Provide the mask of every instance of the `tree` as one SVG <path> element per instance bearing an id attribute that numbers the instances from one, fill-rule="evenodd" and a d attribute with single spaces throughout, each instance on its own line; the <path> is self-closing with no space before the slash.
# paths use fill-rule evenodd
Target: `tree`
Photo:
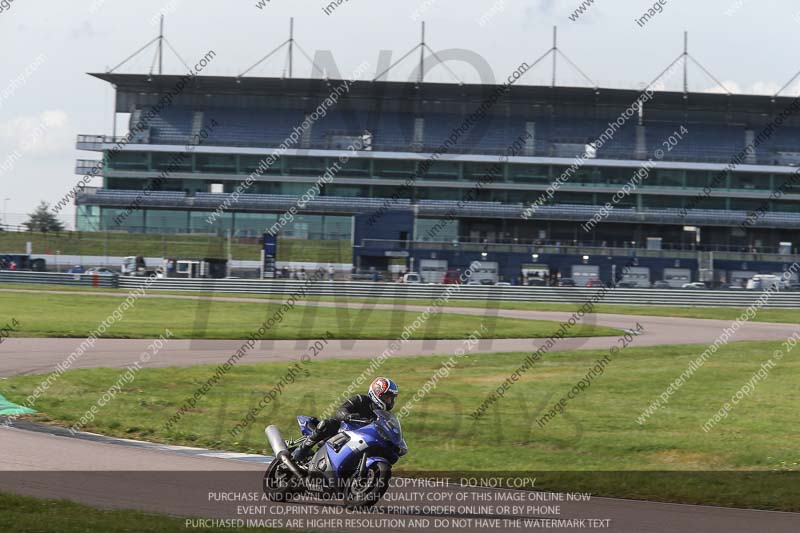
<path id="1" fill-rule="evenodd" d="M 40 232 L 44 233 L 49 232 L 54 232 L 59 233 L 65 229 L 63 225 L 56 216 L 49 211 L 49 205 L 43 200 L 33 213 L 29 214 L 29 220 L 23 224 L 30 231 Z"/>

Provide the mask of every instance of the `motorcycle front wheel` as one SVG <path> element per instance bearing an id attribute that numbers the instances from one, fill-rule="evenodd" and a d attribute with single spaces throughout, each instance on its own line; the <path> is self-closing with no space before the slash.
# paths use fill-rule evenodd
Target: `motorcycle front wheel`
<path id="1" fill-rule="evenodd" d="M 355 475 L 350 479 L 350 485 L 346 497 L 345 506 L 350 509 L 360 509 L 372 507 L 382 498 L 388 488 L 391 475 L 391 466 L 381 460 L 371 464 L 361 476 Z"/>

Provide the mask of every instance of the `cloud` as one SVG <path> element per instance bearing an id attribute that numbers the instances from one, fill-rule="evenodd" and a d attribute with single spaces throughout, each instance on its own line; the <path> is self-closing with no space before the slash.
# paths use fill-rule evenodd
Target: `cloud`
<path id="1" fill-rule="evenodd" d="M 63 152 L 70 147 L 72 134 L 69 127 L 69 119 L 67 113 L 61 110 L 48 110 L 33 116 L 18 117 L 0 124 L 0 144 L 9 151 L 16 150 L 35 155 L 51 155 Z"/>
<path id="2" fill-rule="evenodd" d="M 732 94 L 765 95 L 772 96 L 781 89 L 782 85 L 772 81 L 757 81 L 747 86 L 743 86 L 732 80 L 723 80 L 722 83 Z M 797 81 L 782 91 L 781 96 L 794 96 L 800 93 L 800 81 Z M 724 92 L 722 88 L 716 84 L 701 91 L 701 92 L 718 94 Z"/>

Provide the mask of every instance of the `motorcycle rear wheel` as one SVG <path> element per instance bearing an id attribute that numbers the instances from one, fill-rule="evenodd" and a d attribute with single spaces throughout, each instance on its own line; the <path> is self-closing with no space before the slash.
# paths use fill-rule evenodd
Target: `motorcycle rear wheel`
<path id="1" fill-rule="evenodd" d="M 350 480 L 350 485 L 346 495 L 345 505 L 349 509 L 363 509 L 371 507 L 377 503 L 383 496 L 388 488 L 391 477 L 391 466 L 384 462 L 378 461 L 367 468 L 363 475 L 359 477 L 353 476 Z"/>
<path id="2" fill-rule="evenodd" d="M 303 492 L 302 484 L 279 458 L 275 458 L 270 464 L 263 477 L 263 491 L 271 501 L 280 502 L 287 502 L 291 500 L 293 496 Z"/>

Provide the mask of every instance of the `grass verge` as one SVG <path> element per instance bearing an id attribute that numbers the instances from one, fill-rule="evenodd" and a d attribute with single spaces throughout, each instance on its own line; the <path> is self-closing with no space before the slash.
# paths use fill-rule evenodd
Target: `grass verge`
<path id="1" fill-rule="evenodd" d="M 58 233 L 0 232 L 0 252 L 24 254 L 27 242 L 31 242 L 34 254 L 52 254 L 90 256 L 123 256 L 140 255 L 147 257 L 227 258 L 227 238 L 205 235 L 165 235 L 116 232 L 74 232 L 66 231 Z M 280 239 L 278 247 L 278 261 L 351 263 L 352 259 L 352 246 L 349 240 L 326 240 Z M 234 241 L 231 246 L 232 259 L 259 261 L 261 249 L 260 238 L 251 238 L 248 243 L 240 239 Z"/>
<path id="2" fill-rule="evenodd" d="M 169 326 L 174 338 L 245 339 L 282 307 L 278 301 L 254 302 L 254 305 L 206 300 L 196 301 L 172 298 L 142 298 L 108 329 L 105 338 L 156 338 Z M 119 307 L 123 299 L 81 294 L 17 293 L 0 292 L 0 308 L 5 309 L 21 324 L 13 336 L 32 337 L 85 337 Z M 302 305 L 284 313 L 282 320 L 266 332 L 263 339 L 315 339 L 323 337 L 343 339 L 390 339 L 399 337 L 407 324 L 413 323 L 421 314 L 416 311 L 336 308 Z M 413 339 L 455 339 L 465 337 L 485 323 L 493 338 L 547 338 L 558 330 L 557 322 L 440 313 L 434 315 L 412 334 Z M 570 336 L 598 336 L 619 334 L 614 328 L 582 324 L 570 331 Z"/>
<path id="3" fill-rule="evenodd" d="M 701 426 L 752 377 L 782 342 L 738 342 L 723 347 L 671 398 L 669 404 L 640 425 L 635 418 L 688 367 L 706 346 L 672 346 L 637 348 L 633 346 L 620 351 L 584 392 L 568 402 L 565 412 L 541 427 L 537 421 L 608 352 L 581 350 L 548 353 L 476 422 L 470 415 L 518 366 L 527 354 L 465 355 L 411 411 L 402 424 L 411 451 L 396 467 L 396 471 L 415 476 L 427 472 L 533 472 L 540 488 L 589 491 L 602 495 L 679 502 L 800 511 L 800 491 L 795 407 L 800 401 L 800 351 L 790 354 L 714 429 L 706 433 Z M 265 452 L 264 426 L 275 422 L 289 438 L 298 435 L 295 414 L 319 415 L 366 367 L 364 360 L 326 360 L 309 363 L 307 376 L 301 375 L 256 417 L 256 422 L 234 437 L 230 432 L 286 372 L 288 362 L 236 366 L 170 431 L 163 426 L 188 396 L 215 371 L 210 367 L 143 369 L 85 430 L 122 437 L 255 453 Z M 69 427 L 118 379 L 118 369 L 68 370 L 38 403 L 35 419 Z M 400 384 L 399 409 L 442 367 L 444 356 L 387 359 L 380 371 Z M 22 401 L 41 380 L 41 376 L 20 376 L 3 381 L 0 389 L 11 401 Z"/>
<path id="4" fill-rule="evenodd" d="M 93 532 L 116 533 L 136 533 L 144 531 L 156 533 L 186 533 L 185 519 L 163 515 L 124 510 L 102 510 L 64 500 L 46 500 L 0 492 L 0 531 L 20 533 L 80 533 Z M 203 532 L 216 533 L 240 531 L 289 532 L 283 529 L 249 528 L 203 528 Z"/>
<path id="5" fill-rule="evenodd" d="M 601 303 L 595 306 L 595 313 L 686 318 L 734 320 L 741 315 L 745 308 L 730 307 L 622 305 Z M 483 308 L 517 310 L 573 312 L 579 308 L 580 304 L 568 304 L 533 302 L 490 302 L 479 300 L 469 300 L 451 299 L 445 307 Z M 424 299 L 405 299 L 389 297 L 359 298 L 310 296 L 308 301 L 337 302 L 358 304 L 389 303 L 404 303 L 408 305 L 428 305 L 431 301 Z M 800 323 L 800 309 L 762 308 L 752 320 L 758 322 L 789 323 Z M 3 288 L 36 291 L 103 292 L 125 294 L 129 292 L 121 289 L 99 289 L 80 287 L 49 285 L 45 286 L 13 284 L 0 284 L 0 294 Z M 153 291 L 157 294 L 186 295 L 210 297 L 223 297 L 227 296 L 259 300 L 286 299 L 283 295 L 230 293 L 224 292 L 180 291 Z M 393 285 L 387 284 L 383 286 L 388 294 Z M 754 293 L 754 300 L 759 295 Z"/>

